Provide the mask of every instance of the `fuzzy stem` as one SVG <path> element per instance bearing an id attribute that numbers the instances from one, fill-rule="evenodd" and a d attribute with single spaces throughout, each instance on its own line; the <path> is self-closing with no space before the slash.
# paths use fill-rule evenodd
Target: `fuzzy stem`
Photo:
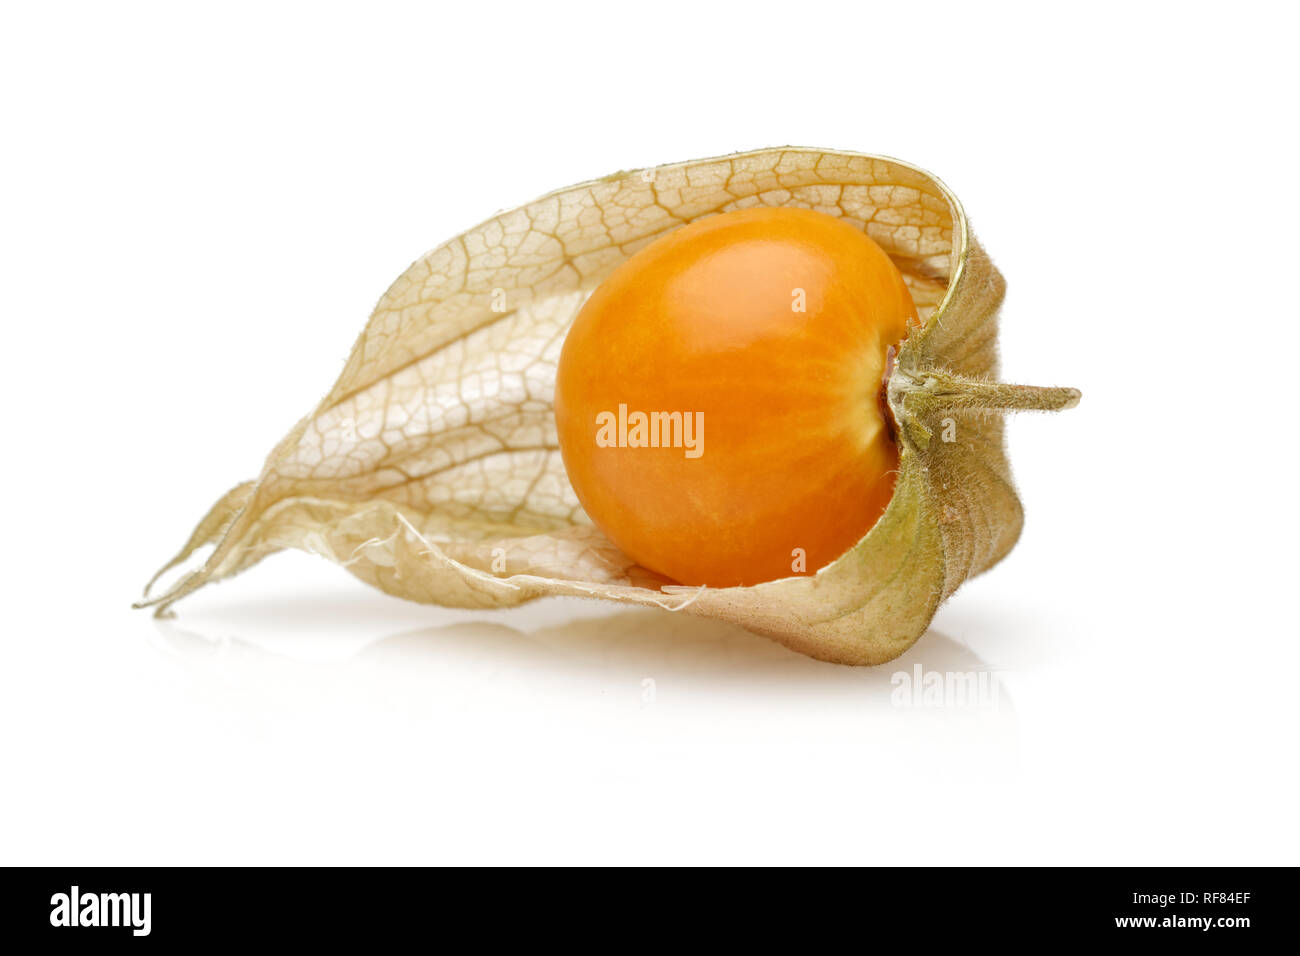
<path id="1" fill-rule="evenodd" d="M 928 445 L 931 434 L 924 422 L 939 414 L 955 411 L 1015 411 L 1028 410 L 1055 411 L 1071 408 L 1079 402 L 1081 395 L 1078 389 L 1063 387 L 1038 387 L 986 381 L 963 377 L 940 369 L 926 368 L 906 371 L 895 367 L 888 376 L 886 384 L 889 407 L 899 412 L 898 422 L 913 443 L 923 448 Z"/>
<path id="2" fill-rule="evenodd" d="M 1031 410 L 1052 411 L 1068 409 L 1076 405 L 1082 396 L 1078 389 L 1063 387 L 1042 387 L 983 381 L 959 376 L 936 369 L 925 369 L 899 376 L 898 391 L 905 395 L 926 395 L 925 405 L 928 411 L 973 409 L 986 410 Z"/>

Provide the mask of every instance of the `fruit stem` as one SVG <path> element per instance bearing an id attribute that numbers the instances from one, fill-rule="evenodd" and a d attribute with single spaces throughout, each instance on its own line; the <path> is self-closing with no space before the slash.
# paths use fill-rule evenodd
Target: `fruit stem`
<path id="1" fill-rule="evenodd" d="M 926 369 L 908 374 L 900 369 L 893 378 L 904 394 L 927 396 L 926 404 L 933 410 L 983 409 L 988 410 L 1036 410 L 1049 411 L 1062 410 L 1075 406 L 1081 397 L 1080 390 L 1063 387 L 1041 387 L 976 380 L 935 369 Z"/>
<path id="2" fill-rule="evenodd" d="M 1017 411 L 1026 410 L 1055 411 L 1071 408 L 1079 402 L 1081 394 L 1077 389 L 1065 387 L 1041 387 L 986 381 L 968 378 L 936 368 L 907 370 L 901 367 L 894 367 L 888 377 L 887 388 L 890 406 L 903 412 L 901 424 L 923 448 L 927 443 L 931 433 L 921 422 L 938 413 L 953 411 Z"/>

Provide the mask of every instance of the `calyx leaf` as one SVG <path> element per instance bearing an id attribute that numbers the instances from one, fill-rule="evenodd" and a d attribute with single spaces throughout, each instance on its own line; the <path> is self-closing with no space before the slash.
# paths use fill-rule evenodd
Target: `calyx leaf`
<path id="1" fill-rule="evenodd" d="M 1005 557 L 1019 536 L 1023 517 L 1003 448 L 1001 409 L 1069 407 L 1080 397 L 1073 389 L 1034 389 L 996 383 L 996 318 L 1004 280 L 971 234 L 959 201 L 934 177 L 901 161 L 804 147 L 756 151 L 625 173 L 571 187 L 490 219 L 419 258 L 383 295 L 328 396 L 273 449 L 256 481 L 239 484 L 212 508 L 168 569 L 208 544 L 216 546 L 204 564 L 163 593 L 138 603 L 162 611 L 207 583 L 236 575 L 272 552 L 291 547 L 323 555 L 387 594 L 445 606 L 500 609 L 546 595 L 574 595 L 659 607 L 730 621 L 820 659 L 853 664 L 881 663 L 899 655 L 925 631 L 936 609 L 962 582 Z M 676 586 L 629 561 L 586 519 L 564 474 L 551 407 L 556 364 L 566 331 L 585 299 L 609 272 L 656 237 L 702 216 L 757 205 L 790 205 L 821 209 L 863 229 L 884 248 L 905 276 L 923 323 L 901 346 L 886 394 L 902 450 L 895 494 L 883 517 L 852 550 L 816 573 L 745 587 L 713 589 Z M 956 441 L 935 433 L 955 426 Z"/>

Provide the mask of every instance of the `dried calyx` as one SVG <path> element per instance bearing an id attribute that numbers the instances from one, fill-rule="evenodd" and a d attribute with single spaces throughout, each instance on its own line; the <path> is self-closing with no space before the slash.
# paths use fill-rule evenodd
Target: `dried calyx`
<path id="1" fill-rule="evenodd" d="M 1067 408 L 1079 400 L 1075 390 L 996 383 L 996 318 L 1004 281 L 971 233 L 959 202 L 935 177 L 897 160 L 825 150 L 787 147 L 619 174 L 562 190 L 494 218 L 422 256 L 385 292 L 330 393 L 271 452 L 258 479 L 236 486 L 214 505 L 165 572 L 212 545 L 205 563 L 167 590 L 139 603 L 162 611 L 205 584 L 238 574 L 273 552 L 292 547 L 323 555 L 389 594 L 445 606 L 500 608 L 548 595 L 586 596 L 674 610 L 733 622 L 814 657 L 845 663 L 879 663 L 896 657 L 924 632 L 936 609 L 963 581 L 1005 557 L 1020 533 L 1022 514 L 1002 444 L 1004 410 Z M 632 253 L 671 229 L 716 212 L 762 204 L 804 206 L 840 216 L 876 239 L 902 271 L 922 321 L 900 348 L 885 393 L 902 451 L 894 497 L 881 519 L 849 553 L 812 574 L 738 588 L 682 588 L 636 566 L 609 543 L 580 510 L 560 461 L 551 406 L 556 360 L 569 324 L 593 288 Z"/>

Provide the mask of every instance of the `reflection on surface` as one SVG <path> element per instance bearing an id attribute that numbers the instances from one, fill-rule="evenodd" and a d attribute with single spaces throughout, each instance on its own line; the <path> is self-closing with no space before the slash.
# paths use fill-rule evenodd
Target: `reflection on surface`
<path id="1" fill-rule="evenodd" d="M 507 611 L 485 612 L 416 607 L 364 595 L 227 604 L 193 621 L 182 618 L 157 620 L 162 647 L 186 661 L 189 668 L 222 667 L 228 674 L 257 667 L 342 676 L 347 680 L 378 685 L 386 696 L 399 686 L 457 692 L 543 702 L 552 694 L 591 699 L 607 706 L 683 705 L 693 699 L 726 700 L 739 707 L 800 704 L 823 710 L 848 707 L 896 714 L 981 712 L 1001 723 L 1014 724 L 1014 711 L 1005 685 L 970 648 L 933 629 L 898 660 L 878 667 L 849 667 L 815 661 L 732 625 L 678 613 L 554 599 Z M 380 627 L 411 619 L 413 613 L 440 621 L 423 627 L 396 627 L 387 635 L 371 636 Z M 967 693 L 953 694 L 954 676 Z"/>
<path id="2" fill-rule="evenodd" d="M 293 819 L 317 805 L 371 807 L 370 826 L 393 829 L 389 813 L 419 821 L 428 806 L 445 808 L 428 826 L 454 831 L 469 816 L 502 827 L 520 826 L 565 844 L 571 837 L 547 830 L 557 818 L 612 834 L 645 834 L 636 852 L 649 853 L 686 819 L 698 819 L 709 832 L 730 826 L 745 853 L 763 849 L 767 820 L 794 818 L 796 829 L 869 833 L 912 827 L 944 827 L 959 841 L 983 825 L 971 815 L 970 784 L 1000 791 L 1019 771 L 1016 715 L 1004 687 L 993 701 L 900 704 L 898 675 L 988 673 L 982 659 L 944 633 L 932 631 L 898 661 L 872 669 L 816 662 L 739 628 L 671 612 L 553 599 L 505 612 L 474 612 L 412 605 L 361 592 L 236 601 L 211 598 L 150 629 L 160 642 L 158 679 L 177 701 L 167 715 L 184 757 L 162 753 L 158 759 L 241 768 L 233 779 L 257 779 L 257 788 L 231 796 L 259 807 L 285 793 Z"/>

